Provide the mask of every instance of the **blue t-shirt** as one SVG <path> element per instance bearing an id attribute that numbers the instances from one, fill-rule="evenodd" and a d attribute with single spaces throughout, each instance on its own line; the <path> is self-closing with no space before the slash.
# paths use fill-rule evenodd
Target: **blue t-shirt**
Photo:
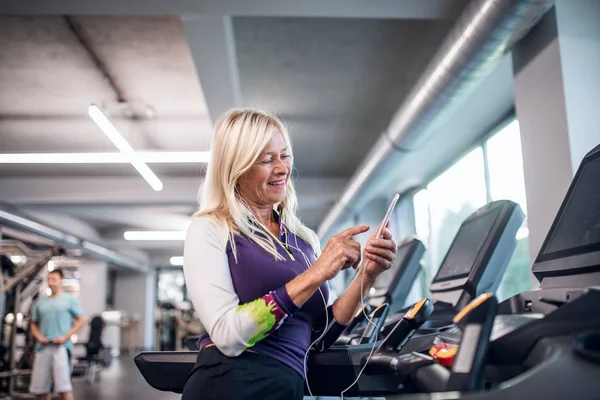
<path id="1" fill-rule="evenodd" d="M 54 297 L 47 296 L 39 299 L 36 303 L 33 310 L 32 321 L 37 323 L 41 334 L 51 341 L 58 337 L 66 335 L 71 329 L 76 318 L 82 315 L 83 311 L 78 298 L 68 293 L 63 293 Z M 72 350 L 72 343 L 69 338 L 64 344 L 68 350 Z M 36 343 L 35 351 L 39 351 L 42 347 L 40 343 Z"/>

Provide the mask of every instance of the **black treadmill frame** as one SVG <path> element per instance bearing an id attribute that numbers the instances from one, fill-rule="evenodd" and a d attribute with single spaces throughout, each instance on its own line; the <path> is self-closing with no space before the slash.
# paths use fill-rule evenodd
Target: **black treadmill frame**
<path id="1" fill-rule="evenodd" d="M 563 286 L 582 287 L 600 284 L 600 242 L 552 252 L 547 251 L 562 219 L 567 216 L 565 213 L 579 185 L 586 166 L 590 163 L 597 162 L 600 157 L 600 145 L 598 145 L 583 158 L 564 198 L 534 262 L 532 268 L 532 272 L 541 284 L 541 288 L 555 286 L 557 280 L 564 282 L 568 280 L 568 284 Z M 592 276 L 596 279 L 590 282 Z"/>

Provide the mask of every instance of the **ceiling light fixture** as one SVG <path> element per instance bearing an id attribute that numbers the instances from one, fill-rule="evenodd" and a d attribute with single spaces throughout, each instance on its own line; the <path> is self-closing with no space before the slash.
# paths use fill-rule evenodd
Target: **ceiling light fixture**
<path id="1" fill-rule="evenodd" d="M 13 153 L 9 154 L 0 154 L 0 164 L 123 164 L 127 164 L 131 163 L 131 157 L 123 153 Z M 210 152 L 206 151 L 188 152 L 160 152 L 137 152 L 136 154 L 138 159 L 148 164 L 161 163 L 199 163 L 208 162 Z"/>
<path id="2" fill-rule="evenodd" d="M 134 167 L 155 191 L 160 191 L 163 189 L 163 185 L 160 180 L 144 162 L 140 160 L 134 150 L 97 106 L 92 104 L 88 110 L 88 114 L 106 135 L 121 152 L 128 155 L 131 163 Z"/>
<path id="3" fill-rule="evenodd" d="M 171 257 L 170 260 L 171 265 L 176 266 L 182 266 L 184 257 L 182 256 L 173 256 L 175 257 Z"/>
<path id="4" fill-rule="evenodd" d="M 125 240 L 132 241 L 185 241 L 186 231 L 125 231 L 124 236 Z"/>

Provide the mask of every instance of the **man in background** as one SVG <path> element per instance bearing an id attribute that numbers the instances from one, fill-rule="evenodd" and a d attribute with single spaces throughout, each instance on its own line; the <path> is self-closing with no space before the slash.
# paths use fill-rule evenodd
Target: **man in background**
<path id="1" fill-rule="evenodd" d="M 31 331 L 36 340 L 35 353 L 30 388 L 30 392 L 36 395 L 36 399 L 41 400 L 50 399 L 51 384 L 53 380 L 55 391 L 59 393 L 62 400 L 73 400 L 71 380 L 71 365 L 70 361 L 72 348 L 71 336 L 81 329 L 85 322 L 81 305 L 78 298 L 68 293 L 64 293 L 62 289 L 63 272 L 58 268 L 48 273 L 47 282 L 52 294 L 41 298 L 35 303 L 32 314 Z"/>

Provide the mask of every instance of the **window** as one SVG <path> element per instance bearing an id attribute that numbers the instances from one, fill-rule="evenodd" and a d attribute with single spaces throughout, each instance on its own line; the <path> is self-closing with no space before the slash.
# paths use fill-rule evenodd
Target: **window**
<path id="1" fill-rule="evenodd" d="M 428 193 L 426 189 L 424 189 L 414 194 L 413 199 L 413 204 L 415 216 L 415 227 L 417 236 L 422 240 L 428 250 L 429 245 L 430 229 L 429 204 Z M 426 251 L 422 261 L 423 265 L 423 272 L 421 278 L 421 297 L 430 295 L 428 286 L 432 279 L 431 270 L 430 252 Z"/>
<path id="2" fill-rule="evenodd" d="M 476 148 L 414 195 L 415 226 L 417 235 L 426 243 L 428 249 L 425 258 L 426 267 L 423 281 L 425 286 L 429 285 L 463 221 L 476 210 L 490 201 L 505 199 L 514 201 L 520 205 L 525 214 L 527 210 L 519 127 L 517 121 L 513 120 L 481 146 Z M 531 289 L 527 223 L 517 233 L 517 246 L 508 266 L 502 282 L 496 294 L 501 301 L 515 294 Z M 423 293 L 429 293 L 426 286 Z M 486 179 L 486 165 L 488 174 Z"/>
<path id="3" fill-rule="evenodd" d="M 478 147 L 430 183 L 427 187 L 427 193 L 429 209 L 430 230 L 429 235 L 429 271 L 432 279 L 435 274 L 463 221 L 476 210 L 486 203 L 486 189 L 483 154 L 482 148 Z"/>
<path id="4" fill-rule="evenodd" d="M 489 176 L 489 190 L 491 201 L 502 199 L 512 200 L 520 205 L 524 213 L 527 213 L 526 197 L 519 126 L 515 119 L 486 142 L 486 147 Z M 530 276 L 530 267 L 527 219 L 517 234 L 517 246 L 510 261 L 497 294 L 500 301 L 523 291 L 531 290 L 532 282 Z"/>

